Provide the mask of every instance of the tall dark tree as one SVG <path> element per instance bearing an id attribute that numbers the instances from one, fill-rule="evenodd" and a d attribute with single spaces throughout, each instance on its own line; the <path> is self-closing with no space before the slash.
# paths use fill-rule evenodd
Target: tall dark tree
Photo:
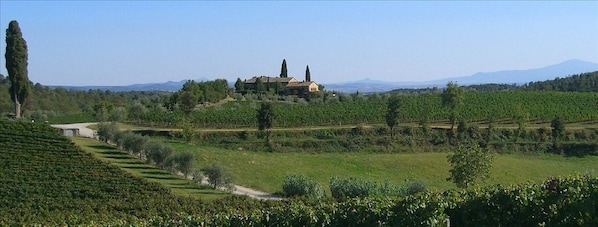
<path id="1" fill-rule="evenodd" d="M 263 102 L 260 109 L 259 109 L 257 114 L 258 128 L 261 131 L 265 131 L 266 138 L 266 142 L 269 143 L 270 141 L 271 130 L 273 126 L 273 122 L 276 116 L 274 109 L 272 104 L 268 102 Z"/>
<path id="2" fill-rule="evenodd" d="M 266 91 L 265 85 L 264 85 L 263 81 L 259 78 L 258 77 L 255 81 L 255 88 L 257 93 L 262 93 Z"/>
<path id="3" fill-rule="evenodd" d="M 11 84 L 9 91 L 11 96 L 11 99 L 14 103 L 15 118 L 21 118 L 21 105 L 25 103 L 31 91 L 31 83 L 28 78 L 28 73 L 27 69 L 28 61 L 27 45 L 25 40 L 23 38 L 18 22 L 14 20 L 9 23 L 9 27 L 6 31 L 6 50 L 5 54 L 6 62 L 6 66 L 8 74 L 8 78 Z"/>
<path id="4" fill-rule="evenodd" d="M 234 85 L 235 87 L 236 92 L 241 92 L 245 90 L 244 88 L 244 84 L 242 80 L 239 78 L 238 77 Z"/>
<path id="5" fill-rule="evenodd" d="M 400 104 L 400 100 L 398 96 L 394 95 L 389 98 L 387 105 L 387 111 L 385 117 L 387 125 L 390 129 L 391 135 L 392 138 L 394 135 L 394 128 L 398 123 L 399 112 Z"/>
<path id="6" fill-rule="evenodd" d="M 307 64 L 306 68 L 305 77 L 305 81 L 309 82 L 311 81 L 311 77 L 309 67 Z"/>
<path id="7" fill-rule="evenodd" d="M 286 59 L 283 59 L 282 65 L 281 69 L 280 78 L 287 78 L 288 76 L 287 72 L 287 68 Z"/>
<path id="8" fill-rule="evenodd" d="M 447 85 L 447 87 L 441 96 L 442 104 L 445 107 L 449 108 L 450 113 L 449 117 L 451 124 L 451 131 L 453 130 L 457 120 L 459 114 L 459 110 L 464 103 L 464 94 L 463 88 L 459 87 L 456 83 L 451 81 Z"/>

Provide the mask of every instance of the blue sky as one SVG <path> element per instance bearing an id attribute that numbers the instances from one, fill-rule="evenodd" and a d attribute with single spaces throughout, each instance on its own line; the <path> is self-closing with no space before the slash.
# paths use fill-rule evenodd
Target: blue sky
<path id="1" fill-rule="evenodd" d="M 287 59 L 289 75 L 303 80 L 306 65 L 309 65 L 312 79 L 322 84 L 367 79 L 398 82 L 403 81 L 424 81 L 500 70 L 537 68 L 573 59 L 578 59 L 598 63 L 598 1 L 570 2 L 521 2 L 463 1 L 451 2 L 429 1 L 384 1 L 380 2 L 338 1 L 321 2 L 237 1 L 28 1 L 1 0 L 0 5 L 1 66 L 0 73 L 6 75 L 4 58 L 5 48 L 5 31 L 11 19 L 18 21 L 28 44 L 29 56 L 29 79 L 45 85 L 127 85 L 137 83 L 176 81 L 203 78 L 211 79 L 222 78 L 232 81 L 259 75 L 279 76 L 282 59 Z"/>

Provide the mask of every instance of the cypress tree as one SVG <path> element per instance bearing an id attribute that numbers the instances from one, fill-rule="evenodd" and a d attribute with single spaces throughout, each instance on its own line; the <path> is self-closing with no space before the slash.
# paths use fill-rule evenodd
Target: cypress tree
<path id="1" fill-rule="evenodd" d="M 11 96 L 11 100 L 15 103 L 15 118 L 21 118 L 21 105 L 25 103 L 31 91 L 31 83 L 28 78 L 27 66 L 28 62 L 27 46 L 26 41 L 22 38 L 22 34 L 18 22 L 14 20 L 9 23 L 9 27 L 6 31 L 6 50 L 5 54 L 6 62 L 6 66 L 8 74 L 8 78 L 11 84 L 9 91 Z"/>
<path id="2" fill-rule="evenodd" d="M 287 72 L 287 68 L 286 59 L 283 59 L 282 65 L 281 69 L 280 78 L 286 78 L 288 77 Z"/>
<path id="3" fill-rule="evenodd" d="M 305 78 L 306 82 L 310 82 L 311 81 L 311 77 L 309 67 L 307 64 L 306 69 Z"/>

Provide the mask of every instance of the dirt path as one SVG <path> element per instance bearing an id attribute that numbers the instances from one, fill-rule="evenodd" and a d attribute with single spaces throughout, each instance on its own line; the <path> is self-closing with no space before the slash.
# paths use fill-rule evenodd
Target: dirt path
<path id="1" fill-rule="evenodd" d="M 245 195 L 252 198 L 259 199 L 273 199 L 278 200 L 282 198 L 277 197 L 272 194 L 237 185 L 234 185 L 235 190 L 231 193 L 239 195 Z M 85 137 L 92 138 L 96 139 L 95 130 L 90 129 L 86 127 L 98 123 L 77 123 L 75 124 L 55 124 L 50 126 L 57 128 L 66 129 L 78 128 L 80 136 Z M 203 184 L 207 184 L 207 180 L 203 179 L 201 183 Z"/>
<path id="2" fill-rule="evenodd" d="M 75 124 L 54 124 L 50 126 L 57 128 L 66 129 L 78 128 L 80 136 L 85 137 L 91 138 L 95 138 L 95 131 L 86 127 L 98 123 L 77 123 Z"/>

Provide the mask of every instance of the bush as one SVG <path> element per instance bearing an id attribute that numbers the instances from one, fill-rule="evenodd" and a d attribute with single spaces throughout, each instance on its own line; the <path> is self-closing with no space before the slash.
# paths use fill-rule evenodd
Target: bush
<path id="1" fill-rule="evenodd" d="M 283 192 L 286 197 L 303 196 L 318 199 L 324 198 L 324 193 L 320 184 L 314 180 L 313 180 L 301 175 L 288 175 L 285 179 L 283 186 Z"/>
<path id="2" fill-rule="evenodd" d="M 359 180 L 354 178 L 341 179 L 337 177 L 332 177 L 329 182 L 330 186 L 331 193 L 333 198 L 339 199 L 352 198 L 362 198 L 374 195 L 377 193 L 377 187 L 376 183 L 371 182 L 363 180 Z"/>
<path id="3" fill-rule="evenodd" d="M 426 192 L 427 190 L 427 186 L 424 181 L 419 180 L 411 183 L 410 182 L 407 188 L 407 194 L 410 195 L 416 194 L 422 192 Z"/>

